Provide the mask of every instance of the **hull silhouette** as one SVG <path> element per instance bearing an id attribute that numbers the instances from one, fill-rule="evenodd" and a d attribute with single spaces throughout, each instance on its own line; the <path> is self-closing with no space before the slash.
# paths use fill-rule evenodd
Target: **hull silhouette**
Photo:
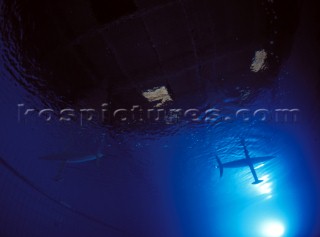
<path id="1" fill-rule="evenodd" d="M 248 162 L 249 163 L 246 158 L 238 160 L 237 160 L 225 163 L 223 165 L 224 168 L 236 168 L 248 166 Z M 250 158 L 252 164 L 256 164 L 270 160 L 274 158 L 274 156 L 262 156 L 264 157 L 260 157 Z"/>
<path id="2" fill-rule="evenodd" d="M 251 184 L 257 184 L 262 182 L 264 180 L 259 180 L 259 179 L 255 170 L 254 165 L 255 164 L 263 162 L 270 160 L 274 158 L 274 156 L 269 156 L 257 157 L 251 158 L 248 151 L 244 141 L 242 138 L 241 143 L 244 149 L 245 158 L 225 163 L 222 163 L 219 157 L 216 154 L 216 159 L 218 164 L 217 168 L 219 168 L 220 172 L 220 177 L 224 176 L 223 175 L 224 168 L 238 168 L 247 166 L 249 167 L 255 181 Z"/>

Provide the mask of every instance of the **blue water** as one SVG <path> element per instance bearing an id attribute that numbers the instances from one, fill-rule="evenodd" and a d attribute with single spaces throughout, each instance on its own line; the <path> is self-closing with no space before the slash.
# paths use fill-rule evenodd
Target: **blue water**
<path id="1" fill-rule="evenodd" d="M 131 133 L 108 136 L 105 146 L 107 157 L 97 166 L 94 162 L 68 165 L 63 174 L 64 178 L 62 182 L 54 182 L 53 178 L 59 167 L 59 163 L 38 159 L 42 156 L 67 151 L 95 151 L 100 145 L 100 139 L 102 132 L 109 132 L 106 128 L 88 125 L 81 128 L 78 123 L 46 123 L 43 119 L 35 118 L 20 123 L 16 120 L 17 112 L 16 104 L 22 102 L 38 106 L 41 102 L 34 96 L 30 96 L 26 91 L 11 80 L 3 80 L 6 89 L 1 95 L 2 108 L 7 112 L 1 116 L 1 131 L 2 137 L 0 154 L 22 177 L 12 177 L 17 175 L 5 167 L 1 167 L 1 180 L 6 180 L 2 185 L 1 206 L 2 212 L 1 221 L 6 226 L 12 226 L 13 220 L 17 223 L 25 223 L 28 218 L 32 228 L 39 228 L 36 233 L 45 233 L 47 222 L 40 218 L 44 215 L 55 220 L 52 236 L 64 232 L 77 233 L 73 226 L 76 223 L 85 223 L 78 234 L 89 233 L 99 236 L 115 228 L 114 233 L 108 236 L 213 236 L 265 236 L 263 230 L 269 222 L 281 223 L 286 233 L 282 236 L 303 236 L 296 233 L 311 233 L 315 223 L 317 206 L 317 183 L 306 158 L 309 154 L 295 135 L 306 125 L 302 123 L 292 124 L 278 124 L 270 122 L 223 122 L 216 124 L 189 124 L 179 127 L 167 128 L 166 132 L 159 135 L 154 135 Z M 244 158 L 244 153 L 240 141 L 241 137 L 245 139 L 251 157 L 271 155 L 275 158 L 256 167 L 257 174 L 264 182 L 257 185 L 252 185 L 253 178 L 248 167 L 233 169 L 225 169 L 223 177 L 219 178 L 219 171 L 216 167 L 215 154 L 219 156 L 223 163 Z M 32 191 L 35 198 L 25 202 L 23 196 Z M 262 96 L 255 100 L 255 104 L 264 102 L 266 97 Z M 12 185 L 19 185 L 24 189 L 8 187 Z M 31 232 L 26 223 L 21 227 Z M 40 202 L 47 203 L 44 208 Z M 23 183 L 23 178 L 29 181 Z"/>
<path id="2" fill-rule="evenodd" d="M 8 48 L 1 43 L 2 60 L 0 65 L 1 73 L 0 103 L 1 107 L 0 130 L 0 237 L 21 236 L 100 236 L 205 237 L 220 236 L 224 237 L 303 236 L 319 236 L 319 179 L 318 168 L 319 140 L 318 111 L 313 95 L 315 89 L 306 82 L 309 70 L 295 68 L 298 58 L 294 50 L 290 59 L 283 67 L 272 88 L 263 88 L 253 93 L 253 99 L 244 105 L 250 109 L 257 108 L 300 107 L 302 112 L 302 119 L 296 123 L 224 121 L 217 123 L 181 123 L 156 130 L 143 129 L 120 132 L 108 126 L 89 122 L 82 127 L 78 122 L 59 122 L 55 119 L 49 123 L 42 118 L 31 116 L 21 122 L 17 119 L 17 104 L 23 103 L 29 108 L 46 108 L 53 105 L 46 102 L 30 81 L 42 81 L 17 62 L 10 59 L 16 49 Z M 264 182 L 252 186 L 253 178 L 248 167 L 225 169 L 221 178 L 214 155 L 219 155 L 222 163 L 244 158 L 244 152 L 240 141 L 241 137 L 245 140 L 251 157 L 274 156 L 274 159 L 255 165 L 258 176 Z M 107 156 L 98 162 L 93 161 L 76 164 L 67 164 L 62 173 L 63 180 L 57 183 L 54 179 L 61 165 L 58 161 L 40 159 L 44 156 L 74 152 L 95 154 L 100 148 Z M 227 108 L 234 110 L 238 108 L 229 97 L 209 93 L 203 107 Z M 101 135 L 107 133 L 106 141 L 101 148 Z M 44 94 L 49 100 L 54 95 Z M 189 97 L 184 104 L 193 100 Z M 62 98 L 53 98 L 58 102 Z"/>

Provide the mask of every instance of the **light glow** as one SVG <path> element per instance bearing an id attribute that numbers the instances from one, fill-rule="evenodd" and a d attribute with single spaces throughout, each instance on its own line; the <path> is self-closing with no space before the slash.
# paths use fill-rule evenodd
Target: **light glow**
<path id="1" fill-rule="evenodd" d="M 262 183 L 258 188 L 260 193 L 263 194 L 270 194 L 272 190 L 271 187 L 271 183 Z"/>
<path id="2" fill-rule="evenodd" d="M 262 229 L 262 233 L 263 237 L 279 237 L 283 236 L 283 235 L 285 231 L 284 225 L 281 222 L 277 221 L 270 221 L 263 223 Z"/>
<path id="3" fill-rule="evenodd" d="M 268 199 L 271 198 L 272 189 L 271 185 L 272 187 L 272 182 L 269 182 L 269 175 L 264 175 L 264 176 L 260 178 L 265 181 L 261 183 L 256 186 L 257 189 L 260 194 L 269 194 L 268 197 Z"/>
<path id="4" fill-rule="evenodd" d="M 257 169 L 258 169 L 264 166 L 264 163 L 261 164 L 254 168 Z"/>

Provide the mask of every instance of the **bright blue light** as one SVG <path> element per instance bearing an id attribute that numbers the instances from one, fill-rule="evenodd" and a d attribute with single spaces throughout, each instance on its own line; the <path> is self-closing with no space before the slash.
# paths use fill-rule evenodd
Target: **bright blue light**
<path id="1" fill-rule="evenodd" d="M 284 225 L 281 222 L 277 221 L 269 221 L 262 224 L 262 235 L 265 237 L 279 237 L 283 236 L 283 235 L 285 231 Z"/>
<path id="2" fill-rule="evenodd" d="M 267 195 L 267 197 L 265 198 L 270 199 L 272 196 L 272 182 L 269 181 L 269 175 L 265 175 L 260 178 L 264 181 L 262 183 L 252 186 L 252 188 L 256 189 L 260 195 Z"/>

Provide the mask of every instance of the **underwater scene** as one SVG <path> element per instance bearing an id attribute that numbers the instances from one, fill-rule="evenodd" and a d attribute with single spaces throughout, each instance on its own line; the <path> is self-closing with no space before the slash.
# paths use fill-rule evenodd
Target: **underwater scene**
<path id="1" fill-rule="evenodd" d="M 0 237 L 61 237 L 65 236 L 90 237 L 284 237 L 320 237 L 320 178 L 319 174 L 320 130 L 320 76 L 320 32 L 316 1 L 260 0 L 239 1 L 191 0 L 131 0 L 115 1 L 81 0 L 64 2 L 52 0 L 1 0 L 0 8 Z"/>

